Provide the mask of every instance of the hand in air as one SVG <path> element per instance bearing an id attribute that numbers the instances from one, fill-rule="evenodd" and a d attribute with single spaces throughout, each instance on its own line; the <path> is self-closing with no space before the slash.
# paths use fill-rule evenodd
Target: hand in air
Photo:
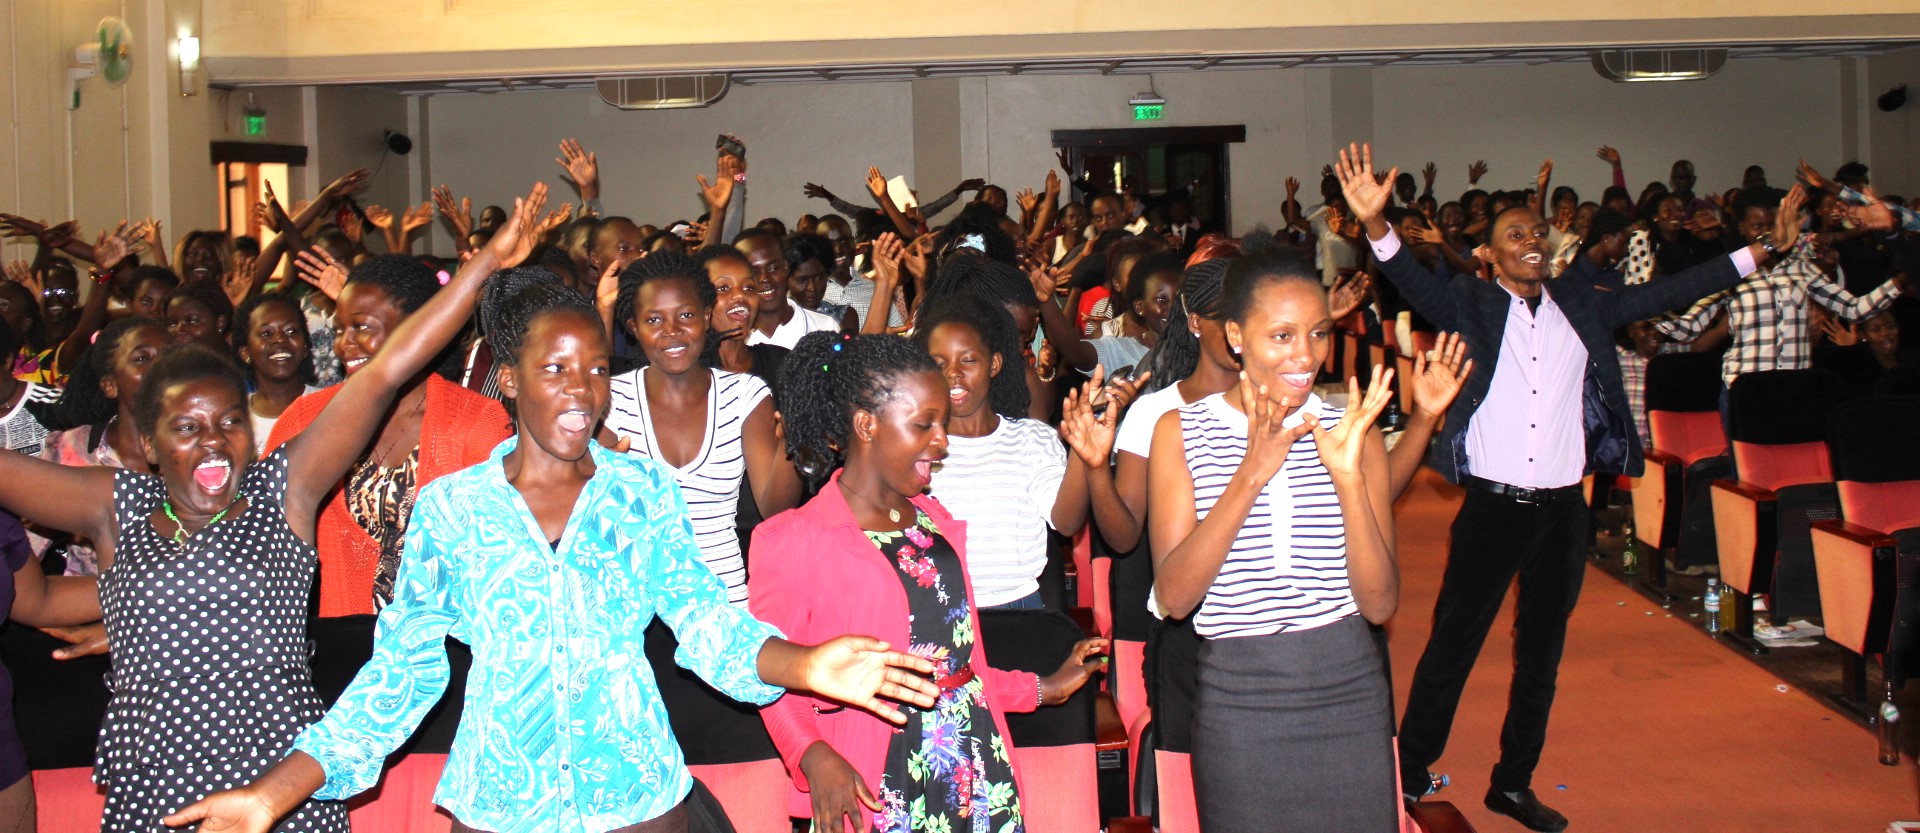
<path id="1" fill-rule="evenodd" d="M 1339 276 L 1328 292 L 1328 300 L 1331 317 L 1336 320 L 1342 319 L 1359 309 L 1367 297 L 1371 286 L 1371 276 L 1363 272 L 1355 272 L 1350 274 Z"/>
<path id="2" fill-rule="evenodd" d="M 344 287 L 348 273 L 346 267 L 337 261 L 324 248 L 314 247 L 301 252 L 296 256 L 295 269 L 298 276 L 313 286 L 330 300 L 336 300 Z"/>
<path id="3" fill-rule="evenodd" d="M 1471 371 L 1473 362 L 1467 358 L 1467 345 L 1459 333 L 1440 333 L 1433 349 L 1415 354 L 1412 372 L 1412 392 L 1414 405 L 1418 412 L 1438 421 L 1444 414 L 1463 386 Z"/>
<path id="4" fill-rule="evenodd" d="M 1357 379 L 1348 378 L 1348 408 L 1334 428 L 1325 429 L 1317 415 L 1307 415 L 1305 422 L 1315 436 L 1318 455 L 1323 464 L 1335 476 L 1359 474 L 1362 449 L 1375 421 L 1393 396 L 1391 384 L 1394 372 L 1376 364 L 1363 399 Z"/>
<path id="5" fill-rule="evenodd" d="M 1398 174 L 1398 168 L 1390 169 L 1383 178 L 1375 172 L 1370 144 L 1357 144 L 1341 150 L 1336 168 L 1345 198 L 1356 219 L 1365 224 L 1380 217 L 1392 195 L 1392 182 Z"/>
<path id="6" fill-rule="evenodd" d="M 1317 421 L 1308 417 L 1295 426 L 1284 426 L 1289 410 L 1299 407 L 1305 402 L 1283 402 L 1275 398 L 1264 384 L 1255 385 L 1243 370 L 1238 385 L 1240 406 L 1248 419 L 1248 447 L 1240 468 L 1254 476 L 1258 483 L 1265 484 L 1279 471 L 1294 444 L 1311 430 L 1308 423 Z"/>

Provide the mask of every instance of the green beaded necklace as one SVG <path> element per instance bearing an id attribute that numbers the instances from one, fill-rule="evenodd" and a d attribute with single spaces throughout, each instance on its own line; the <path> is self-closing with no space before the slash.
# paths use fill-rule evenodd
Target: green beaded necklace
<path id="1" fill-rule="evenodd" d="M 163 510 L 166 516 L 176 525 L 176 529 L 171 537 L 176 544 L 184 548 L 189 537 L 188 533 L 172 508 L 170 501 L 164 501 Z M 237 495 L 232 502 L 209 519 L 203 528 L 210 527 L 224 518 L 233 507 L 239 503 L 242 497 Z"/>

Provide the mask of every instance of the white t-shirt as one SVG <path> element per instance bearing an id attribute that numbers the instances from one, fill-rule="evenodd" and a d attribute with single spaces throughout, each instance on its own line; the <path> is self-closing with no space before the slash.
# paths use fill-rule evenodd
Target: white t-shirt
<path id="1" fill-rule="evenodd" d="M 51 403 L 59 398 L 61 390 L 20 379 L 19 384 L 25 386 L 15 406 L 0 417 L 0 444 L 9 450 L 30 456 L 40 456 L 49 432 L 27 408 L 28 402 Z"/>
<path id="2" fill-rule="evenodd" d="M 269 436 L 279 417 L 265 417 L 252 410 L 249 396 L 249 404 L 248 413 L 254 436 L 254 455 L 257 459 L 264 454 Z M 321 387 L 306 385 L 302 396 L 319 391 Z"/>
<path id="3" fill-rule="evenodd" d="M 1117 430 L 1114 450 L 1135 455 L 1144 459 L 1149 457 L 1154 432 L 1159 420 L 1166 412 L 1177 409 L 1186 404 L 1175 383 L 1166 387 L 1141 396 L 1128 407 Z"/>
<path id="4" fill-rule="evenodd" d="M 793 314 L 786 323 L 778 326 L 771 335 L 764 335 L 757 328 L 747 336 L 748 346 L 759 344 L 771 344 L 791 350 L 804 335 L 818 331 L 839 332 L 840 322 L 825 314 L 798 306 L 790 297 L 787 302 Z"/>
<path id="5" fill-rule="evenodd" d="M 748 600 L 747 572 L 736 528 L 739 495 L 745 472 L 743 433 L 745 421 L 758 404 L 770 396 L 770 390 L 759 377 L 713 369 L 703 441 L 695 457 L 679 469 L 658 456 L 659 444 L 651 411 L 643 390 L 646 367 L 616 376 L 610 383 L 610 407 L 604 423 L 608 431 L 630 439 L 630 453 L 656 460 L 671 471 L 684 496 L 702 560 L 727 587 L 729 601 L 744 608 Z"/>
<path id="6" fill-rule="evenodd" d="M 1009 603 L 1038 591 L 1037 580 L 1045 566 L 1051 513 L 1067 469 L 1067 452 L 1055 429 L 1039 420 L 1001 417 L 995 430 L 982 438 L 949 435 L 948 455 L 933 475 L 931 492 L 957 519 L 967 522 L 966 562 L 977 604 L 984 608 Z"/>

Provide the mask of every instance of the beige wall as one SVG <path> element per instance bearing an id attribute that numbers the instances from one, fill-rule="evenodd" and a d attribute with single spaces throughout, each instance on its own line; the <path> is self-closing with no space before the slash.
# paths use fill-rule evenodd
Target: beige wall
<path id="1" fill-rule="evenodd" d="M 1316 201 L 1318 171 L 1345 141 L 1373 140 L 1385 162 L 1416 169 L 1430 159 L 1441 167 L 1436 189 L 1444 198 L 1466 189 L 1465 164 L 1483 158 L 1493 167 L 1483 186 L 1517 188 L 1530 184 L 1542 158 L 1556 159 L 1555 183 L 1571 185 L 1593 200 L 1609 182 L 1609 169 L 1592 154 L 1604 142 L 1621 149 L 1632 190 L 1664 176 L 1673 159 L 1691 158 L 1705 187 L 1731 187 L 1747 164 L 1763 164 L 1776 184 L 1787 183 L 1799 157 L 1829 171 L 1846 158 L 1842 146 L 1841 60 L 1735 61 L 1712 80 L 1671 84 L 1614 84 L 1579 66 L 1175 73 L 1155 76 L 1154 87 L 1168 102 L 1160 126 L 1245 124 L 1248 141 L 1231 147 L 1233 221 L 1238 232 L 1260 223 L 1278 225 L 1285 177 L 1301 178 L 1303 203 Z M 1055 163 L 1050 134 L 1053 129 L 1134 127 L 1126 99 L 1148 85 L 1144 76 L 1014 76 L 930 83 L 959 85 L 957 119 L 934 105 L 956 99 L 928 82 L 740 87 L 710 110 L 651 113 L 616 112 L 589 93 L 456 94 L 432 98 L 432 176 L 481 201 L 503 201 L 538 176 L 560 186 L 552 160 L 557 139 L 575 134 L 599 151 L 607 182 L 607 208 L 655 223 L 698 213 L 690 178 L 711 170 L 711 135 L 723 129 L 740 133 L 753 149 L 752 216 L 793 217 L 825 206 L 802 198 L 799 184 L 817 180 L 847 199 L 866 202 L 859 177 L 870 163 L 890 174 L 917 171 L 916 147 L 949 150 L 919 129 L 926 122 L 958 126 L 959 169 L 914 185 L 929 199 L 961 177 L 982 177 L 1012 189 L 1038 186 Z"/>
<path id="2" fill-rule="evenodd" d="M 1616 43 L 1895 37 L 1920 34 L 1920 17 L 1910 0 L 1697 0 L 1683 4 L 1662 0 L 1442 0 L 1396 5 L 1385 21 L 1378 3 L 1232 1 L 1180 4 L 1148 0 L 984 0 L 955 4 L 904 4 L 889 0 L 653 0 L 547 0 L 208 0 L 207 56 L 218 77 L 235 82 L 286 83 L 607 71 L 631 71 L 994 58 L 1103 57 L 1157 53 L 1202 54 L 1281 50 L 1319 51 Z"/>
<path id="3" fill-rule="evenodd" d="M 1866 155 L 1871 161 L 1870 175 L 1877 189 L 1884 193 L 1894 193 L 1920 198 L 1920 48 L 1875 57 L 1864 61 L 1865 83 L 1861 92 L 1861 116 L 1868 126 Z M 1879 112 L 1874 102 L 1883 93 L 1899 84 L 1908 84 L 1908 102 L 1903 108 L 1891 113 Z"/>
<path id="4" fill-rule="evenodd" d="M 844 84 L 797 87 L 737 87 L 710 109 L 672 111 L 621 111 L 604 104 L 594 92 L 570 92 L 442 95 L 431 98 L 430 184 L 446 184 L 481 205 L 507 202 L 541 179 L 553 189 L 551 203 L 578 199 L 555 163 L 560 139 L 576 137 L 597 153 L 602 169 L 605 209 L 655 223 L 696 217 L 703 212 L 694 175 L 714 176 L 714 138 L 722 131 L 739 134 L 749 146 L 749 219 L 773 215 L 790 222 L 803 211 L 826 212 L 825 204 L 802 197 L 802 184 L 816 181 L 849 200 L 865 200 L 864 175 L 868 165 L 878 165 L 889 176 L 914 172 L 911 84 Z M 436 247 L 450 251 L 443 227 L 436 223 Z"/>

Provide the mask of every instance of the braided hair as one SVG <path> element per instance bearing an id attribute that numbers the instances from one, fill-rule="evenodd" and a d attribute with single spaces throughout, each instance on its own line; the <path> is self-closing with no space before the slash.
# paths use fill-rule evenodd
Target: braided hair
<path id="1" fill-rule="evenodd" d="M 895 378 L 905 374 L 937 371 L 937 366 L 924 349 L 903 337 L 888 335 L 846 335 L 828 332 L 813 332 L 802 337 L 781 367 L 777 398 L 790 458 L 811 488 L 818 488 L 844 462 L 852 415 L 857 410 L 876 411 L 893 396 Z"/>
<path id="2" fill-rule="evenodd" d="M 574 313 L 594 322 L 598 331 L 599 314 L 592 302 L 566 285 L 548 270 L 538 267 L 519 267 L 497 271 L 489 277 L 484 286 L 478 309 L 480 328 L 499 365 L 517 363 L 527 333 L 534 321 L 544 315 Z"/>
<path id="3" fill-rule="evenodd" d="M 151 318 L 131 316 L 110 322 L 97 333 L 93 342 L 77 360 L 68 381 L 57 400 L 49 406 L 41 423 L 50 431 L 60 431 L 102 423 L 115 416 L 118 408 L 116 399 L 107 397 L 100 382 L 111 376 L 114 357 L 127 335 L 143 327 L 151 327 L 165 331 L 161 322 Z"/>
<path id="4" fill-rule="evenodd" d="M 683 279 L 691 283 L 703 309 L 710 309 L 717 301 L 716 289 L 702 262 L 670 251 L 662 251 L 631 263 L 618 275 L 619 287 L 615 308 L 615 321 L 622 326 L 629 326 L 635 317 L 639 291 L 645 285 L 656 280 Z M 720 256 L 716 253 L 709 260 Z"/>
<path id="5" fill-rule="evenodd" d="M 1587 233 L 1580 243 L 1577 252 L 1577 257 L 1583 257 L 1603 239 L 1615 233 L 1630 232 L 1632 228 L 1632 220 L 1614 209 L 1601 208 L 1590 219 Z"/>
<path id="6" fill-rule="evenodd" d="M 410 315 L 426 303 L 441 287 L 435 272 L 419 259 L 401 255 L 380 255 L 352 267 L 345 285 L 366 284 L 381 290 L 402 313 Z"/>
<path id="7" fill-rule="evenodd" d="M 1011 265 L 1018 261 L 1018 247 L 1014 239 L 1001 228 L 1000 221 L 1005 217 L 983 203 L 976 202 L 968 205 L 936 235 L 934 250 L 936 259 L 942 261 L 958 256 L 959 251 L 972 248 L 989 259 Z M 979 245 L 975 247 L 969 237 L 979 237 Z"/>
<path id="8" fill-rule="evenodd" d="M 934 330 L 943 324 L 955 324 L 971 328 L 990 352 L 1001 359 L 1001 369 L 990 378 L 988 401 L 994 413 L 1007 418 L 1022 418 L 1028 415 L 1032 395 L 1026 384 L 1020 338 L 1011 314 L 1002 307 L 968 291 L 931 300 L 921 307 L 913 339 L 922 349 L 927 349 Z"/>
<path id="9" fill-rule="evenodd" d="M 1194 372 L 1202 355 L 1199 338 L 1186 325 L 1188 313 L 1214 322 L 1221 319 L 1221 302 L 1224 279 L 1232 260 L 1219 258 L 1191 266 L 1185 270 L 1182 286 L 1169 313 L 1168 324 L 1159 342 L 1139 364 L 1142 368 L 1151 372 L 1145 392 L 1157 391 L 1182 381 Z"/>
<path id="10" fill-rule="evenodd" d="M 942 262 L 932 278 L 927 283 L 922 305 L 942 297 L 974 291 L 976 287 L 990 285 L 995 287 L 996 294 L 1005 292 L 1007 287 L 1017 286 L 1025 288 L 1022 293 L 1031 303 L 1033 295 L 1030 282 L 1016 267 L 972 252 L 963 252 Z"/>

